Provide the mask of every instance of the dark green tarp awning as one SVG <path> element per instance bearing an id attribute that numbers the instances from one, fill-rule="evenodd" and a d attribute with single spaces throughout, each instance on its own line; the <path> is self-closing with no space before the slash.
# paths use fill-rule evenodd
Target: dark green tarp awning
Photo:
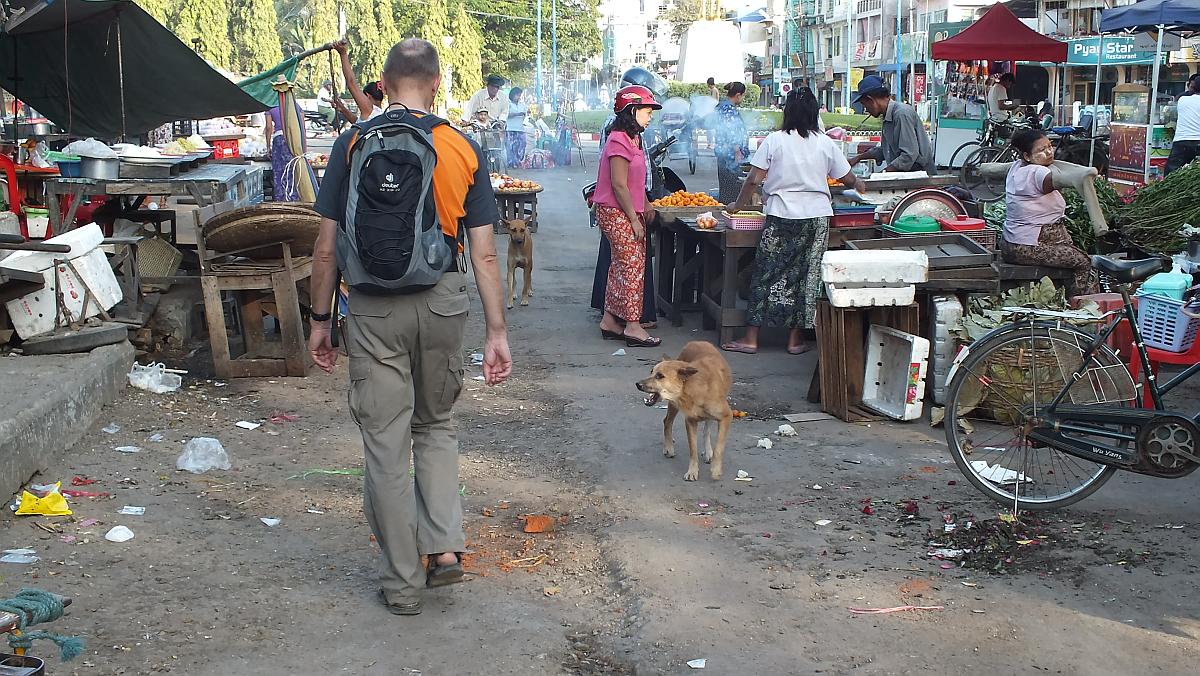
<path id="1" fill-rule="evenodd" d="M 6 90 L 73 135 L 106 138 L 143 133 L 166 122 L 259 112 L 268 108 L 218 72 L 136 4 L 128 0 L 58 0 L 46 6 L 42 2 L 12 3 L 29 5 L 26 13 L 12 18 L 0 34 L 0 77 Z"/>
<path id="2" fill-rule="evenodd" d="M 301 59 L 301 56 L 293 56 L 269 70 L 247 78 L 237 83 L 238 87 L 265 105 L 272 107 L 279 105 L 279 93 L 274 90 L 272 85 L 277 79 L 279 75 L 283 75 L 287 81 L 291 82 L 295 80 L 296 71 Z"/>

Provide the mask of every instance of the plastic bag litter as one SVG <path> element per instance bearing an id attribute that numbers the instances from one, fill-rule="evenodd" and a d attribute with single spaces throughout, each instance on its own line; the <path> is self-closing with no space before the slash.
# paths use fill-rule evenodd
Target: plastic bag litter
<path id="1" fill-rule="evenodd" d="M 118 525 L 109 530 L 105 535 L 105 539 L 112 542 L 119 543 L 127 542 L 135 537 L 133 531 L 125 526 L 121 525 Z"/>
<path id="2" fill-rule="evenodd" d="M 19 506 L 15 513 L 19 515 L 64 516 L 73 514 L 65 498 L 60 492 L 61 483 L 56 483 L 46 491 L 44 496 L 39 496 L 27 490 L 21 492 Z"/>
<path id="3" fill-rule="evenodd" d="M 226 451 L 217 439 L 205 437 L 197 437 L 187 442 L 182 453 L 177 460 L 177 469 L 195 473 L 202 473 L 214 469 L 227 470 L 231 468 L 230 460 Z"/>
<path id="4" fill-rule="evenodd" d="M 793 426 L 788 424 L 783 424 L 778 427 L 776 431 L 777 435 L 785 437 L 793 437 L 797 436 L 797 432 Z"/>
<path id="5" fill-rule="evenodd" d="M 82 157 L 105 159 L 118 158 L 117 152 L 105 144 L 93 138 L 86 138 L 88 139 L 73 142 L 67 145 L 62 152 L 69 155 L 76 155 Z"/>
<path id="6" fill-rule="evenodd" d="M 16 549 L 4 550 L 3 556 L 0 556 L 0 563 L 25 564 L 37 563 L 40 559 L 33 549 L 24 548 Z"/>
<path id="7" fill-rule="evenodd" d="M 135 362 L 128 375 L 128 381 L 132 386 L 158 394 L 173 392 L 179 389 L 182 383 L 181 375 L 166 372 L 164 363 L 152 363 L 144 366 Z"/>

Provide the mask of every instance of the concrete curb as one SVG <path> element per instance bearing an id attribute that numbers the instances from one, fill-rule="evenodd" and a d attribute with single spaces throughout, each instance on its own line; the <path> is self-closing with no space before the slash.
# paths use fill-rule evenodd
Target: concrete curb
<path id="1" fill-rule="evenodd" d="M 83 354 L 14 357 L 0 360 L 0 454 L 0 495 L 12 495 L 34 474 L 43 470 L 69 447 L 78 441 L 97 418 L 105 405 L 114 401 L 124 388 L 135 354 L 133 347 L 127 342 L 98 348 Z"/>

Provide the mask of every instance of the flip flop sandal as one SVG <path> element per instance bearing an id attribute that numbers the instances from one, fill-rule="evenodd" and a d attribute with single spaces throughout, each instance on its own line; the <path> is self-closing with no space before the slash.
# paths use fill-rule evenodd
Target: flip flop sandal
<path id="1" fill-rule="evenodd" d="M 603 340 L 621 340 L 626 337 L 620 332 L 610 331 L 602 328 L 600 329 Z"/>
<path id="2" fill-rule="evenodd" d="M 662 345 L 662 338 L 650 337 L 646 339 L 639 339 L 627 336 L 624 336 L 627 347 L 653 348 Z"/>
<path id="3" fill-rule="evenodd" d="M 381 588 L 378 593 L 381 601 L 390 612 L 396 615 L 411 616 L 420 614 L 422 610 L 422 602 L 418 600 L 406 603 L 393 603 L 389 602 L 384 591 Z"/>
<path id="4" fill-rule="evenodd" d="M 461 555 L 456 553 L 457 561 L 452 564 L 448 564 L 444 565 L 431 563 L 427 570 L 427 587 L 433 587 L 444 586 L 464 581 L 464 571 L 461 562 Z"/>
<path id="5" fill-rule="evenodd" d="M 788 354 L 793 355 L 798 355 L 806 353 L 811 350 L 811 346 L 807 345 L 799 346 L 789 346 L 787 349 Z"/>
<path id="6" fill-rule="evenodd" d="M 744 344 L 734 342 L 736 343 L 728 343 L 720 346 L 722 350 L 737 353 L 750 354 L 752 355 L 757 353 L 757 348 L 752 348 Z"/>

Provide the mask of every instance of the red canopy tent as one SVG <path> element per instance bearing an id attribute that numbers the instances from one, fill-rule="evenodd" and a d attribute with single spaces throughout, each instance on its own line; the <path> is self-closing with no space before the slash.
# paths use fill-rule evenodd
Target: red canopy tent
<path id="1" fill-rule="evenodd" d="M 953 37 L 932 44 L 932 56 L 933 60 L 966 61 L 1025 61 L 1062 63 L 1066 61 L 1068 48 L 1066 43 L 1043 35 L 1025 25 L 1003 4 L 997 3 L 969 27 Z"/>

